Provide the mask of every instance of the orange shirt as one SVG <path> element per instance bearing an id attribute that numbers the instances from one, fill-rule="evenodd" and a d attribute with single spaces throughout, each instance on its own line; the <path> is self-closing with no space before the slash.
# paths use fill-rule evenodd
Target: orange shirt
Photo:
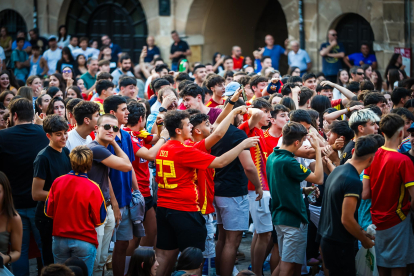
<path id="1" fill-rule="evenodd" d="M 200 169 L 196 169 L 197 179 L 197 186 L 199 203 L 199 207 L 202 214 L 207 214 L 214 213 L 215 209 L 213 205 L 214 195 L 214 180 L 215 170 L 212 168 L 207 168 L 206 170 Z M 185 145 L 192 146 L 202 151 L 207 153 L 211 153 L 211 150 L 207 150 L 205 146 L 205 138 L 201 141 L 196 143 L 190 140 L 185 141 Z"/>
<path id="2" fill-rule="evenodd" d="M 156 181 L 158 184 L 158 206 L 175 210 L 191 212 L 200 211 L 198 200 L 198 191 L 195 183 L 196 177 L 196 169 L 206 170 L 216 157 L 201 151 L 194 147 L 187 146 L 176 140 L 170 140 L 162 146 L 159 151 L 156 158 Z"/>

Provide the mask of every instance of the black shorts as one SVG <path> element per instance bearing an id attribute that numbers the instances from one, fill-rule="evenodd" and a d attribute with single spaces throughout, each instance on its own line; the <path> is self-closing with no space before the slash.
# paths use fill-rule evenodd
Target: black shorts
<path id="1" fill-rule="evenodd" d="M 188 247 L 195 247 L 203 251 L 205 250 L 205 243 L 207 235 L 207 230 L 205 224 L 205 220 L 201 213 L 202 212 L 188 212 L 169 209 L 161 207 L 157 207 L 156 213 L 157 225 L 157 240 L 156 247 L 163 250 L 173 250 L 178 248 L 181 251 Z"/>
<path id="2" fill-rule="evenodd" d="M 145 203 L 145 212 L 144 216 L 143 221 L 145 221 L 146 215 L 149 210 L 154 207 L 155 209 L 156 204 L 152 196 L 148 196 L 150 197 L 144 197 Z"/>
<path id="3" fill-rule="evenodd" d="M 330 276 L 343 276 L 356 275 L 355 262 L 355 252 L 354 243 L 343 243 L 321 238 L 321 247 L 323 258 L 324 263 L 326 267 L 329 271 Z"/>
<path id="4" fill-rule="evenodd" d="M 273 224 L 272 236 L 271 234 L 272 238 L 274 244 L 278 244 L 278 238 L 277 233 L 275 229 L 275 227 Z"/>

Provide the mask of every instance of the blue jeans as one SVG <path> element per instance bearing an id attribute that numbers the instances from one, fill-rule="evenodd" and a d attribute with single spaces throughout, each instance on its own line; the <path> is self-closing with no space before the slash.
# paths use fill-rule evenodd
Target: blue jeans
<path id="1" fill-rule="evenodd" d="M 35 217 L 36 207 L 31 208 L 23 209 L 16 209 L 21 218 L 23 226 L 23 234 L 21 254 L 20 258 L 16 262 L 12 263 L 13 272 L 15 276 L 25 276 L 30 274 L 29 269 L 29 260 L 28 256 L 29 251 L 30 237 L 31 232 L 33 233 L 36 243 L 41 253 L 42 251 L 42 245 L 40 235 L 38 230 L 35 224 Z"/>
<path id="2" fill-rule="evenodd" d="M 84 261 L 88 269 L 88 276 L 92 276 L 93 272 L 94 263 L 96 256 L 97 249 L 95 245 L 87 242 L 75 239 L 53 236 L 53 242 L 52 249 L 55 263 L 63 263 L 71 257 L 76 257 Z"/>

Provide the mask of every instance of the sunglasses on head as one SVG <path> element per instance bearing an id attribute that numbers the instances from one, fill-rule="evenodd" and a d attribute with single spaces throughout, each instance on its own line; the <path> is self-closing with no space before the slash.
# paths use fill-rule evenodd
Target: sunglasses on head
<path id="1" fill-rule="evenodd" d="M 73 71 L 69 70 L 64 70 L 61 72 L 66 73 L 71 73 Z"/>
<path id="2" fill-rule="evenodd" d="M 118 132 L 119 131 L 119 127 L 114 125 L 106 124 L 104 125 L 102 125 L 105 130 L 110 130 L 112 128 L 114 132 Z"/>

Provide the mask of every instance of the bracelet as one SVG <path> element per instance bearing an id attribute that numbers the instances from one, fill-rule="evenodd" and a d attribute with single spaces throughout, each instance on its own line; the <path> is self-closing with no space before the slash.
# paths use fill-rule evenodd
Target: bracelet
<path id="1" fill-rule="evenodd" d="M 235 105 L 235 102 L 234 102 L 230 100 L 229 99 L 228 104 Z"/>
<path id="2" fill-rule="evenodd" d="M 9 264 L 11 264 L 12 260 L 12 258 L 10 254 L 7 254 L 7 255 L 10 259 L 8 263 Z"/>
<path id="3" fill-rule="evenodd" d="M 168 142 L 167 141 L 167 138 L 160 136 L 160 138 L 164 139 L 164 143 Z"/>
<path id="4" fill-rule="evenodd" d="M 351 112 L 350 108 L 348 107 L 347 106 L 347 111 L 350 112 Z"/>

